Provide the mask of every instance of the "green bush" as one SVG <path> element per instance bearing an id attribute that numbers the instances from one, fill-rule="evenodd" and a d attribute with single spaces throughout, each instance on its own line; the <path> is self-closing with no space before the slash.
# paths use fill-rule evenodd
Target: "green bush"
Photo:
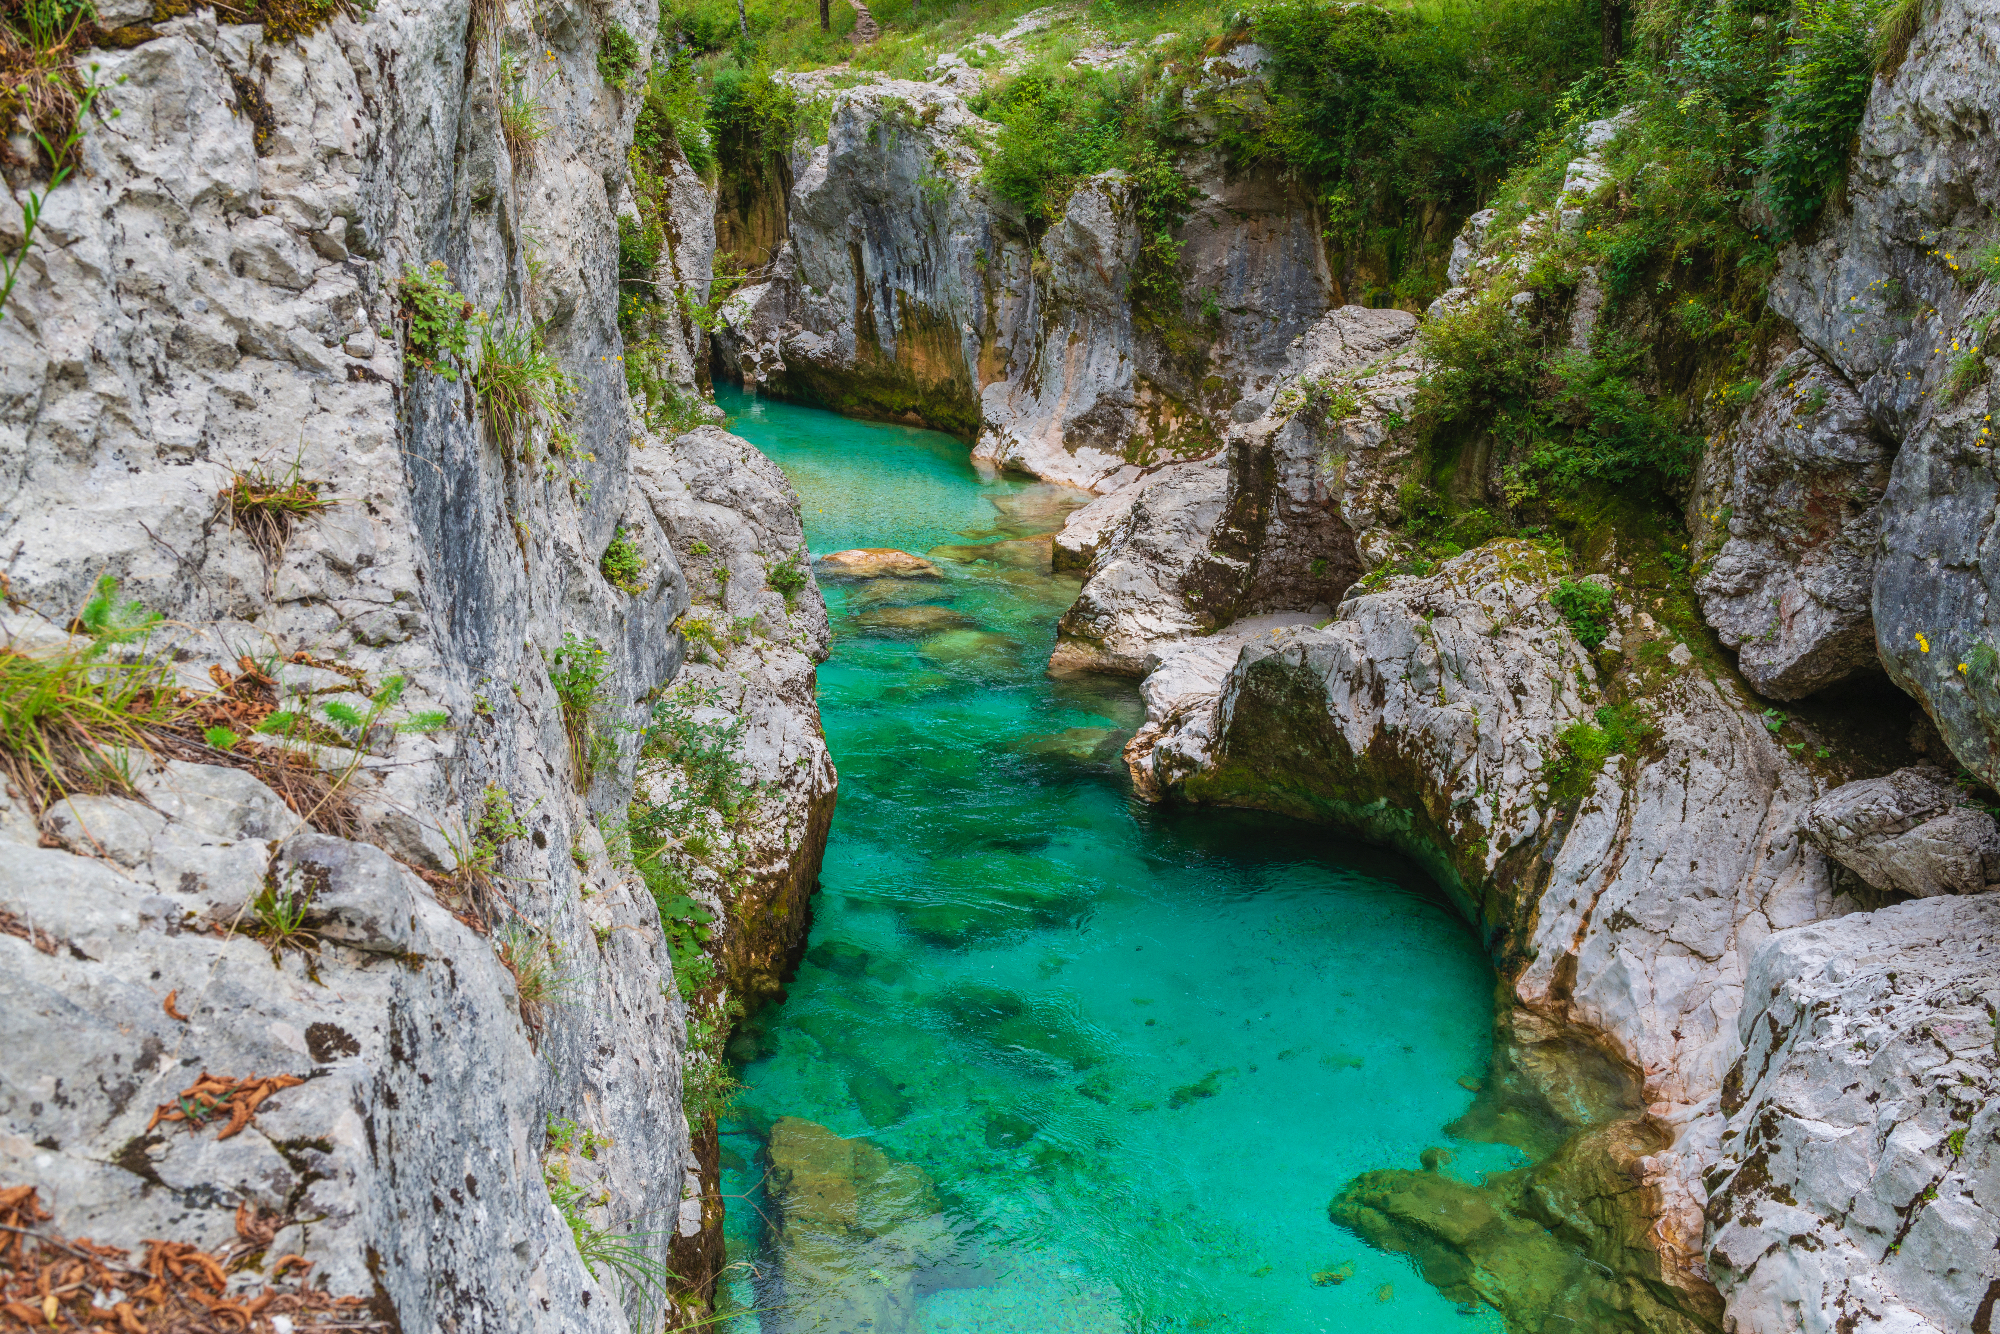
<path id="1" fill-rule="evenodd" d="M 707 100 L 700 87 L 690 60 L 683 55 L 655 64 L 649 74 L 643 104 L 634 126 L 634 148 L 650 156 L 660 154 L 668 143 L 676 144 L 691 168 L 706 176 L 715 166 L 714 146 L 708 122 Z"/>
<path id="2" fill-rule="evenodd" d="M 600 570 L 607 582 L 631 595 L 640 595 L 648 591 L 644 577 L 645 563 L 636 546 L 620 526 L 600 559 Z"/>
<path id="3" fill-rule="evenodd" d="M 664 234 L 656 224 L 621 214 L 618 219 L 618 274 L 621 290 L 635 296 L 649 297 L 654 291 L 654 273 L 664 245 Z"/>
<path id="4" fill-rule="evenodd" d="M 596 62 L 599 73 L 606 83 L 622 89 L 639 66 L 642 56 L 638 43 L 619 23 L 611 21 L 602 35 Z"/>
<path id="5" fill-rule="evenodd" d="M 767 572 L 767 586 L 781 593 L 789 607 L 799 593 L 812 584 L 812 576 L 805 566 L 806 551 L 802 546 L 785 559 L 771 566 Z"/>
<path id="6" fill-rule="evenodd" d="M 1118 76 L 1094 70 L 1071 70 L 1048 62 L 1031 66 L 990 97 L 974 101 L 978 112 L 1001 125 L 984 171 L 984 182 L 999 196 L 1017 205 L 1032 223 L 1045 225 L 1060 215 L 1069 196 L 1085 178 L 1126 163 L 1129 157 L 1124 131 L 1125 87 Z"/>
<path id="7" fill-rule="evenodd" d="M 1772 114 L 1768 142 L 1752 156 L 1765 172 L 1764 197 L 1777 220 L 1779 235 L 1788 236 L 1811 221 L 1844 174 L 1846 160 L 1862 116 L 1877 64 L 1870 0 L 1797 0 L 1783 80 Z"/>
<path id="8" fill-rule="evenodd" d="M 1595 582 L 1564 578 L 1548 597 L 1549 601 L 1565 619 L 1580 644 L 1588 650 L 1594 650 L 1603 644 L 1609 633 L 1610 620 L 1614 612 L 1614 599 L 1611 590 Z"/>
<path id="9" fill-rule="evenodd" d="M 405 353 L 412 362 L 455 383 L 468 352 L 474 331 L 486 320 L 482 312 L 451 283 L 443 260 L 434 260 L 424 269 L 408 265 L 398 283 L 399 313 L 405 329 Z"/>

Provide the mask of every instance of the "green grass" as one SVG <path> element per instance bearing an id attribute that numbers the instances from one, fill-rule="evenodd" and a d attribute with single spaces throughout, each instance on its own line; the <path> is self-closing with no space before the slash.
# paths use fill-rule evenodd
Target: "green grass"
<path id="1" fill-rule="evenodd" d="M 531 462 L 533 433 L 536 426 L 557 427 L 563 420 L 576 387 L 533 327 L 523 322 L 507 326 L 488 323 L 480 328 L 479 356 L 471 384 L 495 439 L 508 456 Z"/>
<path id="2" fill-rule="evenodd" d="M 610 673 L 609 654 L 596 640 L 565 631 L 563 646 L 547 657 L 549 679 L 557 696 L 580 790 L 588 787 L 594 774 L 615 756 L 615 743 L 600 717 L 609 703 L 606 683 Z"/>
<path id="3" fill-rule="evenodd" d="M 0 648 L 0 763 L 15 787 L 36 809 L 73 792 L 131 792 L 130 752 L 148 750 L 156 733 L 184 715 L 169 664 L 145 652 L 126 660 L 113 660 L 110 649 L 140 641 L 161 618 L 145 612 L 139 602 L 119 600 L 115 578 L 101 578 L 72 627 L 89 642 L 37 654 Z"/>

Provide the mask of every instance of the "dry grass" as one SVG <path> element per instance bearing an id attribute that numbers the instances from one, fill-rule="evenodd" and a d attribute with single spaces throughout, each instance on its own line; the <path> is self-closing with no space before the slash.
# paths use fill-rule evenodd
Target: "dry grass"
<path id="1" fill-rule="evenodd" d="M 276 476 L 261 468 L 246 472 L 232 470 L 231 481 L 218 495 L 228 513 L 232 528 L 244 532 L 270 569 L 274 569 L 296 524 L 331 507 L 335 502 L 321 496 L 322 484 L 304 479 L 297 462 L 284 476 Z"/>

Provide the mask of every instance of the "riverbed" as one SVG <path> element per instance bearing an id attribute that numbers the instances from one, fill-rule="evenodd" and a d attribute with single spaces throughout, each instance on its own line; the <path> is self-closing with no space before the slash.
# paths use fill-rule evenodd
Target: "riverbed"
<path id="1" fill-rule="evenodd" d="M 731 1266 L 724 1283 L 734 1334 L 1047 1334 L 1182 1330 L 1411 1334 L 1502 1329 L 1490 1308 L 1459 1308 L 1422 1281 L 1408 1258 L 1374 1251 L 1327 1220 L 1328 1199 L 1360 1171 L 1416 1167 L 1426 1148 L 1448 1149 L 1451 1173 L 1471 1178 L 1521 1162 L 1511 1148 L 1454 1141 L 1443 1130 L 1469 1106 L 1491 1053 L 1494 975 L 1475 935 L 1413 863 L 1328 830 L 1253 813 L 1153 809 L 1133 796 L 1118 750 L 1143 717 L 1133 682 L 1046 676 L 1054 623 L 1077 593 L 1078 577 L 1047 570 L 1048 536 L 1086 495 L 1020 478 L 983 475 L 953 437 L 761 400 L 721 390 L 735 430 L 780 464 L 800 493 L 812 553 L 891 546 L 932 559 L 943 578 L 823 582 L 835 643 L 819 675 L 820 711 L 842 782 L 808 949 L 785 1002 L 750 1019 L 730 1046 L 745 1088 L 721 1130 Z"/>

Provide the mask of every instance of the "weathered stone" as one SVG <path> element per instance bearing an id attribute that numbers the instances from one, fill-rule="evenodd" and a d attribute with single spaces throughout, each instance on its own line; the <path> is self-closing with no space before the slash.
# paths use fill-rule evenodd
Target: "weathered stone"
<path id="1" fill-rule="evenodd" d="M 1705 618 L 1739 655 L 1739 666 L 1754 689 L 1777 700 L 1795 699 L 1878 668 L 1870 609 L 1879 501 L 1893 450 L 1842 377 L 1808 350 L 1797 351 L 1781 363 L 1731 430 L 1708 442 L 1690 509 L 1691 544 L 1702 558 L 1696 584 Z"/>
<path id="2" fill-rule="evenodd" d="M 1884 777 L 1845 784 L 1815 801 L 1806 811 L 1802 827 L 1808 839 L 1875 889 L 1919 897 L 1980 892 L 2000 883 L 2000 827 L 1991 815 L 1967 803 L 1941 770 L 1911 767 Z"/>
<path id="3" fill-rule="evenodd" d="M 2000 1174 L 2000 1052 L 1995 1043 L 2000 896 L 1912 901 L 1775 934 L 1753 955 L 1737 1024 L 1743 1050 L 1725 1086 L 1722 1107 L 1728 1119 L 1709 1207 L 1711 1270 L 1744 1329 L 1792 1328 L 1816 1334 L 1872 1329 L 1929 1334 L 1982 1329 L 2000 1285 L 2000 1214 L 1992 1205 Z"/>
<path id="4" fill-rule="evenodd" d="M 1399 360 L 1415 330 L 1415 319 L 1404 312 L 1342 307 L 1328 313 L 1293 343 L 1269 410 L 1252 422 L 1229 428 L 1227 453 L 1207 460 L 1171 465 L 1074 513 L 1056 543 L 1062 565 L 1089 559 L 1089 575 L 1076 603 L 1062 619 L 1051 667 L 1143 675 L 1154 646 L 1218 629 L 1247 615 L 1331 607 L 1362 570 L 1361 533 L 1367 533 L 1392 514 L 1402 450 L 1389 439 L 1387 416 L 1406 407 L 1415 365 Z"/>

